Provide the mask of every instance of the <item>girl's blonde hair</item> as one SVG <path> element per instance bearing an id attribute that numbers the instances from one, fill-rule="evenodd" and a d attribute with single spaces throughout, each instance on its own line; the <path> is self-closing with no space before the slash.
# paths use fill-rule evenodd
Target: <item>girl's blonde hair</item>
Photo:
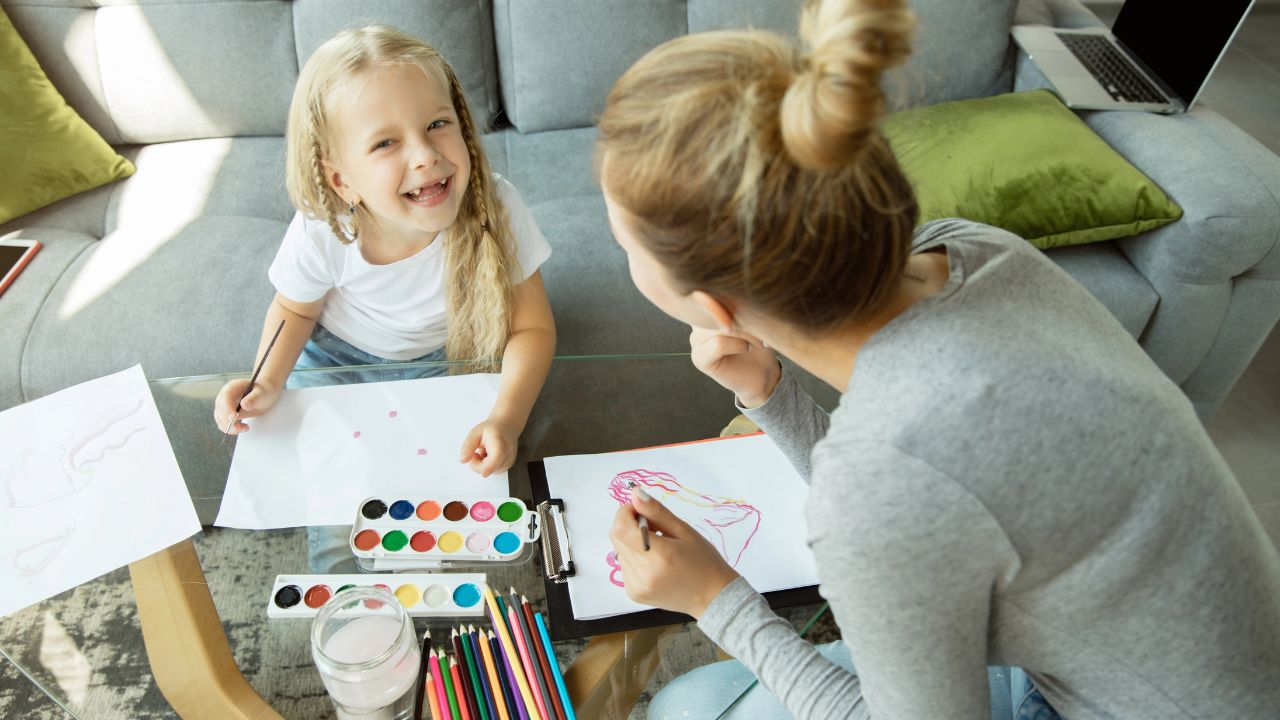
<path id="1" fill-rule="evenodd" d="M 825 0 L 806 7 L 800 25 L 807 53 L 777 34 L 754 31 L 701 33 L 673 39 L 649 52 L 621 77 L 609 94 L 599 125 L 596 166 L 605 191 L 624 211 L 626 224 L 684 288 L 739 299 L 770 315 L 807 330 L 828 330 L 883 305 L 903 274 L 918 213 L 913 191 L 876 126 L 886 104 L 880 75 L 909 56 L 915 19 L 902 0 Z"/>
<path id="2" fill-rule="evenodd" d="M 288 117 L 286 185 L 292 201 L 300 211 L 326 222 L 341 241 L 348 244 L 358 235 L 365 211 L 357 205 L 349 220 L 350 234 L 339 219 L 345 209 L 343 201 L 325 180 L 324 163 L 333 150 L 335 109 L 328 104 L 332 90 L 367 69 L 391 65 L 410 65 L 419 67 L 449 91 L 471 164 L 468 188 L 455 221 L 444 233 L 446 260 L 446 295 L 449 320 L 446 353 L 451 360 L 467 359 L 484 370 L 496 367 L 509 336 L 512 304 L 511 272 L 515 262 L 505 208 L 497 199 L 495 183 L 462 87 L 449 63 L 431 46 L 392 28 L 376 25 L 341 32 L 319 47 L 301 70 Z"/>

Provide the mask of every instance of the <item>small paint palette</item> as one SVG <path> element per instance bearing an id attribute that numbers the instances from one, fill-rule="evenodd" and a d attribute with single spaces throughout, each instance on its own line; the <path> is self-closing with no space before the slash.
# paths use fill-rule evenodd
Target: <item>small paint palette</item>
<path id="1" fill-rule="evenodd" d="M 481 617 L 484 611 L 481 589 L 487 581 L 484 573 L 389 573 L 385 574 L 295 575 L 277 575 L 267 606 L 268 618 L 313 618 L 325 603 L 352 588 L 374 586 L 383 587 L 392 593 L 412 617 Z M 374 611 L 379 606 L 376 600 L 369 600 L 364 602 Z"/>
<path id="2" fill-rule="evenodd" d="M 458 564 L 519 561 L 540 536 L 540 525 L 537 514 L 531 511 L 517 497 L 464 499 L 404 498 L 389 499 L 370 497 L 361 501 L 350 537 L 350 546 L 354 555 L 366 566 L 371 560 L 376 568 L 384 562 L 398 568 L 409 566 L 427 567 Z"/>

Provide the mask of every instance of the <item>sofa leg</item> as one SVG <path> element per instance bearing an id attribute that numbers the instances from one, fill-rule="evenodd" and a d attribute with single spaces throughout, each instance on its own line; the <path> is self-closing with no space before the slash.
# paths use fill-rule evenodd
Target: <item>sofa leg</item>
<path id="1" fill-rule="evenodd" d="M 129 568 L 145 645 L 155 681 L 164 696 L 179 716 L 187 720 L 260 719 L 274 720 L 282 718 L 247 682 L 234 660 L 192 542 L 188 539 L 131 564 Z"/>

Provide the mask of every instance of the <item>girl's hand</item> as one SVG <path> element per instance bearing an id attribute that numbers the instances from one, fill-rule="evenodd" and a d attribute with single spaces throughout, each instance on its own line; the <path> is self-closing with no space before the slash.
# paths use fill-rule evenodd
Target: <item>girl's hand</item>
<path id="1" fill-rule="evenodd" d="M 775 354 L 756 338 L 743 334 L 733 334 L 722 331 L 693 328 L 690 336 L 691 354 L 695 367 L 735 394 L 744 407 L 751 408 L 764 403 L 773 392 L 781 378 L 781 367 Z"/>
<path id="2" fill-rule="evenodd" d="M 634 601 L 690 615 L 697 620 L 723 588 L 739 576 L 714 547 L 693 528 L 637 487 L 632 492 L 632 504 L 618 509 L 610 535 L 617 558 L 622 569 L 626 593 Z M 638 515 L 649 518 L 649 551 L 644 550 L 642 534 L 638 524 Z"/>
<path id="3" fill-rule="evenodd" d="M 464 441 L 461 450 L 460 462 L 465 463 L 474 471 L 486 478 L 494 473 L 507 470 L 514 464 L 517 446 L 518 431 L 510 422 L 491 416 L 471 430 Z"/>
<path id="4" fill-rule="evenodd" d="M 228 429 L 227 424 L 236 416 L 236 404 L 244 391 L 248 386 L 249 380 L 245 378 L 230 381 L 221 388 L 215 399 L 214 416 L 215 422 L 220 431 L 224 430 L 233 436 L 251 429 L 243 420 L 263 415 L 278 401 L 281 391 L 272 384 L 260 380 L 255 383 L 252 391 L 240 401 L 240 420 Z"/>

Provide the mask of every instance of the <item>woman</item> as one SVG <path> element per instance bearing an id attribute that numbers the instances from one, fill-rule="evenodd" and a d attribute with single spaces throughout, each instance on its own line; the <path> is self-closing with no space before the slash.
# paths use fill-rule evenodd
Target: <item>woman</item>
<path id="1" fill-rule="evenodd" d="M 766 32 L 707 33 L 670 40 L 641 59 L 613 87 L 600 122 L 598 168 L 614 234 L 628 255 L 633 281 L 656 306 L 691 326 L 694 364 L 726 387 L 809 479 L 808 531 L 822 586 L 846 644 L 816 649 L 797 636 L 697 533 L 640 492 L 616 517 L 612 537 L 632 599 L 695 616 L 703 631 L 762 680 L 732 716 L 775 717 L 784 708 L 798 717 L 963 718 L 1003 717 L 1130 718 L 1275 717 L 1280 708 L 1280 559 L 1186 399 L 1099 303 L 1029 244 L 1002 230 L 957 219 L 920 226 L 911 189 L 876 126 L 884 105 L 879 76 L 908 55 L 913 19 L 899 0 L 829 0 L 807 9 L 801 25 L 807 53 Z M 653 715 L 716 716 L 734 699 L 736 663 L 713 666 L 679 679 L 654 700 Z M 781 353 L 843 393 L 839 408 L 828 416 L 777 363 Z M 1011 683 L 986 669 L 1000 664 L 1025 668 Z M 637 515 L 661 532 L 644 551 Z"/>

